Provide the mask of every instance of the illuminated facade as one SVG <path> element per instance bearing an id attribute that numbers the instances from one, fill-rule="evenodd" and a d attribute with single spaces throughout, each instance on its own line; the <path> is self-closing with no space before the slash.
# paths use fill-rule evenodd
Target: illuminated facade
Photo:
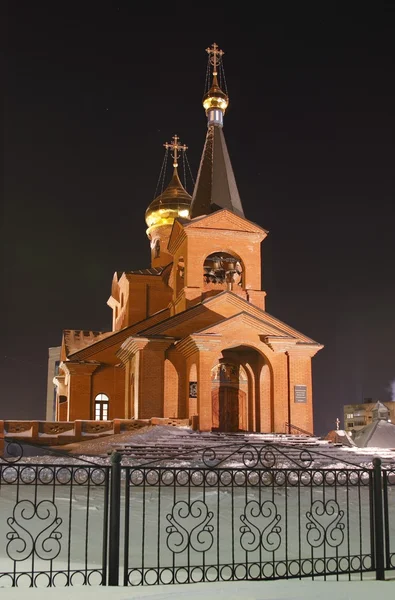
<path id="1" fill-rule="evenodd" d="M 176 135 L 167 147 L 172 151 L 174 171 L 169 185 L 150 205 L 146 212 L 147 234 L 151 248 L 151 266 L 145 269 L 114 274 L 109 305 L 113 311 L 112 332 L 69 331 L 64 331 L 59 372 L 57 378 L 57 420 L 163 417 L 189 420 L 201 430 L 284 432 L 288 424 L 313 432 L 313 411 L 311 359 L 322 346 L 269 314 L 265 310 L 265 292 L 261 287 L 261 243 L 268 233 L 263 228 L 245 218 L 223 132 L 223 117 L 228 104 L 228 96 L 221 84 L 222 52 L 215 44 L 207 49 L 213 82 L 203 99 L 209 127 L 192 198 L 184 188 L 178 176 L 178 158 L 185 148 Z"/>

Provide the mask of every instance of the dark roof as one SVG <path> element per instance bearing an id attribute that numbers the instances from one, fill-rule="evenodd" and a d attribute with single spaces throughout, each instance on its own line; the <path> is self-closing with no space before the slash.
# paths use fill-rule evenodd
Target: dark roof
<path id="1" fill-rule="evenodd" d="M 158 276 L 156 275 L 161 275 L 164 269 L 164 267 L 153 267 L 149 268 L 131 271 L 125 271 L 125 274 L 129 275 L 132 274 L 149 275 L 153 275 Z"/>
<path id="2" fill-rule="evenodd" d="M 203 215 L 207 215 L 220 209 L 227 209 L 244 218 L 244 214 L 236 182 L 230 160 L 222 128 L 217 126 L 209 126 L 200 165 L 198 176 L 195 187 L 191 207 L 191 219 Z"/>
<path id="3" fill-rule="evenodd" d="M 117 271 L 117 277 L 119 281 L 123 274 L 128 275 L 147 275 L 158 276 L 163 274 L 165 270 L 172 266 L 172 262 L 164 266 L 156 267 L 151 267 L 144 269 L 135 270 L 129 271 Z"/>
<path id="4" fill-rule="evenodd" d="M 354 439 L 355 444 L 359 447 L 395 448 L 395 424 L 381 419 L 382 420 L 377 420 L 358 431 Z"/>

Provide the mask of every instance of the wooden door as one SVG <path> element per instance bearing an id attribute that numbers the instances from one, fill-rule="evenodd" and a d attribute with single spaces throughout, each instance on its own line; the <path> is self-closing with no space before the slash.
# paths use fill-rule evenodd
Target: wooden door
<path id="1" fill-rule="evenodd" d="M 220 431 L 229 432 L 235 432 L 241 430 L 246 430 L 246 393 L 236 387 L 224 386 L 216 387 L 212 392 L 212 428 Z"/>

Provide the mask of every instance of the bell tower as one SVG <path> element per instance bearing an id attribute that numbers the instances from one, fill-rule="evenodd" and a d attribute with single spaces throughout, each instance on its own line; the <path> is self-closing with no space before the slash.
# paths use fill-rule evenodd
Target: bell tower
<path id="1" fill-rule="evenodd" d="M 172 309 L 174 313 L 178 313 L 210 297 L 223 292 L 231 292 L 264 310 L 266 293 L 261 290 L 261 259 L 260 244 L 267 234 L 265 230 L 245 218 L 223 131 L 224 116 L 229 103 L 223 67 L 223 52 L 215 42 L 206 51 L 208 55 L 208 73 L 212 72 L 212 79 L 208 78 L 208 83 L 202 101 L 207 118 L 207 133 L 190 210 L 190 220 L 177 219 L 169 243 L 169 250 L 177 267 L 176 283 L 174 287 Z"/>

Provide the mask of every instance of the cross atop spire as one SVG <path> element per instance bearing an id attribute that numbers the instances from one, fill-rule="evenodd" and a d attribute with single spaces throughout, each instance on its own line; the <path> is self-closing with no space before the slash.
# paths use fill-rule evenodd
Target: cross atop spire
<path id="1" fill-rule="evenodd" d="M 208 120 L 208 128 L 205 145 L 202 156 L 198 176 L 194 190 L 190 213 L 192 218 L 209 214 L 218 210 L 226 209 L 241 217 L 245 217 L 242 206 L 222 129 L 223 125 L 223 117 L 229 103 L 228 95 L 221 88 L 217 79 L 218 71 L 221 75 L 226 89 L 222 60 L 224 53 L 214 42 L 211 47 L 206 49 L 209 56 L 206 78 L 206 92 L 203 97 L 203 104 Z M 209 82 L 210 64 L 213 68 L 213 78 L 211 86 Z"/>
<path id="2" fill-rule="evenodd" d="M 168 149 L 173 150 L 173 155 L 172 153 L 173 161 L 173 167 L 177 168 L 178 166 L 178 158 L 179 156 L 178 151 L 184 151 L 184 152 L 189 148 L 184 144 L 185 145 L 181 145 L 177 142 L 179 142 L 179 137 L 175 134 L 172 138 L 172 142 L 170 143 L 167 142 L 162 145 L 165 147 L 167 151 Z"/>
<path id="3" fill-rule="evenodd" d="M 220 49 L 219 49 L 218 45 L 214 42 L 211 47 L 207 48 L 206 51 L 209 55 L 210 62 L 213 66 L 213 76 L 216 77 L 217 75 L 217 67 L 220 63 L 222 57 L 224 53 L 225 52 Z"/>

